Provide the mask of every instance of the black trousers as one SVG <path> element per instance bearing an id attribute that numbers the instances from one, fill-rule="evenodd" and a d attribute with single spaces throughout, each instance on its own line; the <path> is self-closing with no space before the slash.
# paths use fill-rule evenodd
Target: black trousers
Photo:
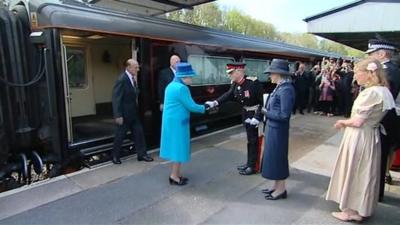
<path id="1" fill-rule="evenodd" d="M 146 151 L 145 139 L 143 129 L 141 124 L 138 120 L 130 121 L 125 121 L 125 119 L 123 125 L 117 125 L 112 153 L 113 158 L 114 157 L 119 158 L 122 144 L 126 136 L 128 131 L 131 131 L 129 138 L 134 142 L 134 146 L 138 156 L 139 157 L 143 156 L 147 154 Z"/>
<path id="2" fill-rule="evenodd" d="M 352 93 L 351 93 L 344 95 L 344 113 L 345 117 L 350 117 L 351 113 L 351 111 L 353 104 L 353 98 Z"/>
<path id="3" fill-rule="evenodd" d="M 384 117 L 381 122 L 385 128 L 387 135 L 381 135 L 381 158 L 380 179 L 379 200 L 382 201 L 384 196 L 385 178 L 388 159 L 389 153 L 395 149 L 399 147 L 399 119 L 396 115 L 395 109 L 391 109 Z"/>
<path id="4" fill-rule="evenodd" d="M 381 133 L 381 156 L 380 175 L 379 194 L 379 201 L 382 201 L 384 196 L 385 182 L 386 171 L 388 156 L 389 155 L 391 142 L 389 138 L 385 135 L 382 135 Z"/>
<path id="5" fill-rule="evenodd" d="M 256 127 L 247 123 L 245 123 L 246 132 L 247 136 L 247 166 L 252 168 L 255 169 L 257 158 L 258 147 L 259 143 L 258 132 L 258 127 Z"/>

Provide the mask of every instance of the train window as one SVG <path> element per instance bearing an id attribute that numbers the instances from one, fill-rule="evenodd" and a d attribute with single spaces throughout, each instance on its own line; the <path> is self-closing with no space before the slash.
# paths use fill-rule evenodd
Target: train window
<path id="1" fill-rule="evenodd" d="M 295 73 L 296 71 L 296 63 L 294 62 L 289 62 L 289 72 L 291 73 Z"/>
<path id="2" fill-rule="evenodd" d="M 68 74 L 69 84 L 70 88 L 80 88 L 82 89 L 87 87 L 88 83 L 86 71 L 86 57 L 85 50 L 84 48 L 72 47 L 67 47 L 66 51 L 67 57 L 67 62 Z"/>
<path id="3" fill-rule="evenodd" d="M 264 74 L 263 73 L 269 66 L 270 65 L 270 61 L 268 60 L 250 59 L 246 58 L 244 61 L 246 64 L 246 75 L 251 76 L 255 76 L 259 78 L 257 79 L 265 83 L 267 80 L 267 76 Z"/>
<path id="4" fill-rule="evenodd" d="M 210 56 L 196 55 L 189 55 L 188 60 L 189 63 L 192 64 L 193 68 L 198 75 L 193 78 L 193 85 L 221 84 L 226 84 L 230 83 L 230 79 L 226 74 L 226 64 L 231 63 L 235 60 L 233 58 L 225 57 Z"/>

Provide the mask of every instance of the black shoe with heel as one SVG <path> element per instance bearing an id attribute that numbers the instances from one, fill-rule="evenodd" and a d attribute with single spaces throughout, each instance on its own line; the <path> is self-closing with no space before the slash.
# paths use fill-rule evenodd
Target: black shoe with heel
<path id="1" fill-rule="evenodd" d="M 273 200 L 286 199 L 287 197 L 287 191 L 285 190 L 284 192 L 274 197 L 272 194 L 272 193 L 268 195 L 265 196 L 265 199 L 268 200 Z"/>
<path id="2" fill-rule="evenodd" d="M 169 176 L 169 181 L 170 185 L 173 185 L 182 186 L 187 184 L 187 181 L 186 181 L 182 178 L 179 179 L 179 181 L 177 181 L 173 179 L 170 177 Z"/>
<path id="3" fill-rule="evenodd" d="M 266 188 L 268 189 L 263 189 L 261 192 L 264 194 L 270 195 L 276 190 L 274 189 L 270 189 Z"/>

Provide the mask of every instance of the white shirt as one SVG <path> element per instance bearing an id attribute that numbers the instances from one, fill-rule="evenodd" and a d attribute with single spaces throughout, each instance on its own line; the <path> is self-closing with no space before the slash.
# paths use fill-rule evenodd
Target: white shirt
<path id="1" fill-rule="evenodd" d="M 132 86 L 136 88 L 135 85 L 134 76 L 126 70 L 125 71 L 125 72 L 129 78 L 132 85 Z"/>
<path id="2" fill-rule="evenodd" d="M 171 65 L 170 68 L 175 75 L 176 73 L 176 71 Z"/>

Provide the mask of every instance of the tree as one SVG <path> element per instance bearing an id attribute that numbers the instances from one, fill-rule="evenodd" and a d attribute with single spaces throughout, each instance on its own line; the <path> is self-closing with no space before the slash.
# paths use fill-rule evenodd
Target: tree
<path id="1" fill-rule="evenodd" d="M 296 33 L 278 32 L 274 25 L 260 20 L 255 19 L 248 15 L 237 9 L 220 9 L 216 3 L 210 3 L 197 6 L 195 6 L 193 10 L 181 10 L 169 13 L 165 16 L 169 19 L 191 24 L 218 29 L 228 31 L 239 33 L 245 35 L 257 37 L 269 40 L 276 40 L 295 45 L 339 54 L 345 56 L 351 56 L 359 58 L 365 56 L 362 52 L 332 41 L 326 39 L 318 40 L 315 35 L 304 33 Z"/>
<path id="2" fill-rule="evenodd" d="M 209 27 L 219 29 L 223 28 L 222 16 L 222 12 L 215 3 L 205 4 L 198 6 L 194 7 L 194 10 L 188 10 L 184 9 L 173 12 L 166 15 L 167 18 L 173 20 L 205 27 Z"/>
<path id="3" fill-rule="evenodd" d="M 291 33 L 283 32 L 285 33 L 280 33 L 279 38 L 281 41 L 295 45 L 296 45 L 308 48 L 317 49 L 319 48 L 318 43 L 316 36 L 310 34 L 302 33 Z"/>

